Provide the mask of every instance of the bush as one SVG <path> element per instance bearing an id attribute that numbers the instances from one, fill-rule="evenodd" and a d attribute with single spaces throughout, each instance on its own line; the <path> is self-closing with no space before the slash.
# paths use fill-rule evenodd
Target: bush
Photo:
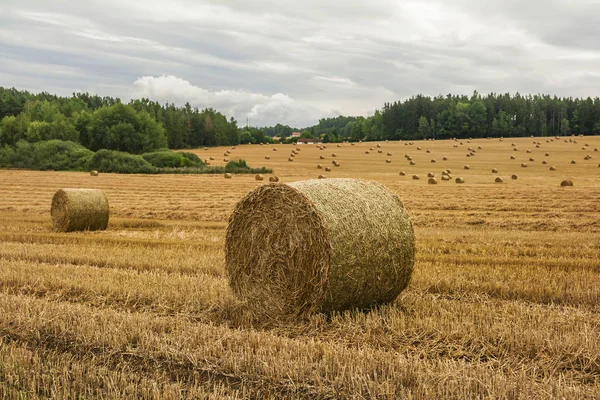
<path id="1" fill-rule="evenodd" d="M 153 166 L 157 168 L 173 168 L 196 167 L 201 167 L 205 165 L 194 153 L 181 153 L 169 151 L 160 151 L 158 152 L 148 153 L 142 154 L 142 157 Z"/>
<path id="2" fill-rule="evenodd" d="M 89 161 L 93 155 L 93 152 L 74 142 L 57 140 L 51 140 L 35 143 L 31 143 L 24 141 L 19 141 L 14 148 L 7 146 L 0 150 L 0 167 L 11 168 L 23 168 L 37 170 L 85 170 Z"/>
<path id="3" fill-rule="evenodd" d="M 243 168 L 249 168 L 245 160 L 241 159 L 237 161 L 235 161 L 233 160 L 228 162 L 225 167 L 225 169 L 226 171 Z"/>
<path id="4" fill-rule="evenodd" d="M 110 150 L 100 150 L 93 155 L 88 164 L 89 169 L 96 170 L 100 172 L 131 173 L 139 173 L 144 174 L 157 173 L 157 169 L 140 156 L 122 152 Z"/>

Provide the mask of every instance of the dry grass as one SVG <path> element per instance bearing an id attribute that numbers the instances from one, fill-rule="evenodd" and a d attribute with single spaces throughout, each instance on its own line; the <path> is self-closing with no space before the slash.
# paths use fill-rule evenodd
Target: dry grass
<path id="1" fill-rule="evenodd" d="M 375 143 L 336 146 L 336 158 L 344 165 L 327 173 L 327 177 L 357 177 L 379 181 L 398 193 L 412 216 L 416 239 L 416 258 L 412 282 L 394 303 L 369 313 L 349 312 L 266 328 L 249 326 L 249 319 L 228 286 L 224 266 L 225 223 L 236 202 L 261 183 L 252 176 L 146 176 L 103 174 L 92 179 L 88 173 L 0 171 L 0 397 L 9 398 L 360 398 L 597 398 L 600 391 L 600 188 L 598 161 L 583 159 L 589 153 L 573 142 L 527 139 L 448 141 L 380 144 L 383 153 L 364 154 Z M 111 223 L 107 231 L 54 233 L 49 215 L 52 196 L 59 187 L 91 187 L 104 190 L 110 202 Z M 286 161 L 292 146 L 276 145 L 270 160 L 265 160 L 266 146 L 238 146 L 234 154 L 252 165 L 272 167 L 284 183 L 313 177 L 321 153 L 315 146 L 302 146 L 293 163 Z M 413 175 L 439 174 L 448 169 L 460 172 L 466 183 L 456 186 L 454 179 L 429 186 L 426 180 L 412 180 Z M 506 178 L 518 173 L 520 178 L 497 185 L 489 174 L 496 167 Z M 218 158 L 227 149 L 196 150 L 202 158 Z M 469 160 L 470 170 L 463 170 L 467 147 L 480 148 Z M 557 170 L 552 172 L 540 162 L 529 160 L 547 158 Z M 600 148 L 600 138 L 588 137 L 589 148 Z M 560 188 L 562 180 L 573 180 L 574 187 Z M 406 152 L 416 162 L 412 167 L 403 156 Z M 542 141 L 539 148 L 531 145 L 532 140 Z M 511 142 L 523 150 L 513 153 Z"/>

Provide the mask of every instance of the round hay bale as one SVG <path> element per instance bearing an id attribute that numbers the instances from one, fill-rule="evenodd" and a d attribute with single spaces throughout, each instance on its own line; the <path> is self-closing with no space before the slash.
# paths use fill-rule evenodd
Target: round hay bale
<path id="1" fill-rule="evenodd" d="M 519 177 L 515 174 L 514 173 L 511 177 L 512 180 L 517 180 L 518 178 Z"/>
<path id="2" fill-rule="evenodd" d="M 515 156 L 511 156 L 510 158 L 511 160 L 515 160 L 517 158 Z"/>
<path id="3" fill-rule="evenodd" d="M 350 144 L 353 146 L 355 146 L 355 143 L 353 142 Z"/>
<path id="4" fill-rule="evenodd" d="M 272 182 L 279 182 L 279 178 L 276 176 L 271 176 L 270 178 L 269 176 L 269 181 Z"/>
<path id="5" fill-rule="evenodd" d="M 478 149 L 481 150 L 482 150 L 482 146 L 478 146 Z"/>
<path id="6" fill-rule="evenodd" d="M 561 183 L 561 187 L 572 186 L 573 186 L 573 182 L 570 180 L 563 180 Z"/>
<path id="7" fill-rule="evenodd" d="M 433 159 L 432 158 L 431 163 L 436 163 L 436 161 L 437 160 Z"/>
<path id="8" fill-rule="evenodd" d="M 543 159 L 542 164 L 546 165 L 548 163 L 546 162 L 548 161 L 544 160 Z"/>
<path id="9" fill-rule="evenodd" d="M 263 181 L 264 179 L 263 175 L 259 174 L 255 175 L 255 180 L 259 181 Z"/>
<path id="10" fill-rule="evenodd" d="M 438 182 L 436 178 L 431 178 L 428 180 L 428 184 L 437 184 Z"/>
<path id="11" fill-rule="evenodd" d="M 229 152 L 225 152 L 224 154 L 224 158 L 225 157 L 229 156 Z"/>
<path id="12" fill-rule="evenodd" d="M 534 162 L 536 160 L 532 157 L 530 157 L 529 160 L 530 162 Z"/>
<path id="13" fill-rule="evenodd" d="M 518 148 L 515 147 L 513 150 L 516 151 L 518 151 Z"/>
<path id="14" fill-rule="evenodd" d="M 521 163 L 521 167 L 524 168 L 528 167 L 527 166 L 527 164 L 525 163 Z"/>
<path id="15" fill-rule="evenodd" d="M 450 174 L 453 172 L 449 169 L 446 169 L 446 171 L 449 175 Z"/>
<path id="16" fill-rule="evenodd" d="M 426 175 L 430 178 L 435 176 L 433 173 L 429 172 L 429 173 Z"/>
<path id="17" fill-rule="evenodd" d="M 209 158 L 211 161 L 214 160 L 214 157 L 209 157 Z"/>
<path id="18" fill-rule="evenodd" d="M 336 153 L 332 153 L 332 157 L 336 157 Z"/>
<path id="19" fill-rule="evenodd" d="M 455 183 L 460 184 L 464 184 L 465 182 L 464 178 L 460 177 L 458 177 L 455 179 Z"/>
<path id="20" fill-rule="evenodd" d="M 441 179 L 444 181 L 449 181 L 451 179 L 450 176 L 446 175 L 442 175 Z"/>
<path id="21" fill-rule="evenodd" d="M 54 230 L 62 232 L 67 232 L 89 230 L 106 230 L 109 219 L 109 204 L 104 192 L 98 189 L 67 189 L 59 189 L 53 196 L 51 208 L 51 217 L 53 222 Z"/>
<path id="22" fill-rule="evenodd" d="M 401 176 L 405 176 L 406 174 L 406 172 L 404 171 L 400 171 L 399 175 Z"/>
<path id="23" fill-rule="evenodd" d="M 417 150 L 421 150 L 422 149 L 419 145 L 417 148 Z"/>
<path id="24" fill-rule="evenodd" d="M 336 161 L 333 165 L 336 167 L 340 167 L 340 163 Z"/>
<path id="25" fill-rule="evenodd" d="M 416 175 L 413 175 L 412 179 L 415 180 L 420 180 L 420 176 L 415 174 Z"/>
<path id="26" fill-rule="evenodd" d="M 550 156 L 550 155 L 547 151 L 545 154 L 546 157 Z"/>
<path id="27" fill-rule="evenodd" d="M 269 160 L 270 158 L 270 156 L 265 156 L 265 159 Z"/>
<path id="28" fill-rule="evenodd" d="M 378 152 L 379 154 L 383 153 L 383 150 L 379 149 Z"/>
<path id="29" fill-rule="evenodd" d="M 497 168 L 493 168 L 492 171 L 492 173 L 498 173 L 498 169 Z"/>
<path id="30" fill-rule="evenodd" d="M 371 146 L 369 150 L 371 151 L 373 151 L 376 150 L 372 147 Z"/>
<path id="31" fill-rule="evenodd" d="M 331 168 L 329 167 L 325 167 L 325 171 L 328 172 L 332 171 L 331 170 Z"/>
<path id="32" fill-rule="evenodd" d="M 387 155 L 388 157 L 392 156 L 392 153 L 388 152 Z"/>
<path id="33" fill-rule="evenodd" d="M 274 148 L 271 150 L 276 151 L 277 151 L 277 148 Z"/>
<path id="34" fill-rule="evenodd" d="M 529 153 L 531 153 L 531 150 L 528 149 L 526 152 Z"/>
<path id="35" fill-rule="evenodd" d="M 471 154 L 467 154 L 466 157 L 471 157 Z"/>
<path id="36" fill-rule="evenodd" d="M 320 175 L 319 174 L 318 179 L 325 179 L 327 178 L 323 175 Z"/>
<path id="37" fill-rule="evenodd" d="M 361 309 L 392 302 L 409 283 L 414 263 L 414 233 L 411 221 L 399 197 L 380 184 L 354 179 L 340 178 L 261 186 L 249 194 L 237 204 L 229 220 L 225 241 L 225 260 L 229 283 L 235 294 L 245 301 L 256 317 L 266 316 L 276 320 L 294 319 L 316 312 L 327 312 L 357 308 Z"/>
<path id="38" fill-rule="evenodd" d="M 290 162 L 293 162 L 294 160 L 294 159 L 290 157 L 289 159 L 288 157 L 288 161 Z"/>
<path id="39" fill-rule="evenodd" d="M 448 159 L 445 155 L 443 158 L 443 161 L 447 161 Z"/>
<path id="40" fill-rule="evenodd" d="M 495 180 L 496 183 L 502 183 L 504 182 L 502 178 L 500 177 L 496 177 Z"/>
<path id="41" fill-rule="evenodd" d="M 365 154 L 370 154 L 370 152 L 369 151 L 365 151 Z"/>
<path id="42" fill-rule="evenodd" d="M 410 165 L 412 166 L 416 165 L 416 162 L 412 161 L 410 161 Z"/>
<path id="43" fill-rule="evenodd" d="M 323 166 L 320 164 L 318 164 L 317 167 L 319 169 L 323 169 Z"/>
<path id="44" fill-rule="evenodd" d="M 594 152 L 598 152 L 599 151 L 598 148 L 594 148 Z"/>
<path id="45" fill-rule="evenodd" d="M 377 144 L 377 147 L 380 148 L 382 146 L 379 144 Z"/>
<path id="46" fill-rule="evenodd" d="M 321 160 L 325 159 L 325 156 L 322 156 L 321 154 L 320 158 Z"/>
<path id="47" fill-rule="evenodd" d="M 224 178 L 229 179 L 233 178 L 232 177 L 232 174 L 230 173 L 225 173 L 224 176 Z"/>
<path id="48" fill-rule="evenodd" d="M 332 164 L 334 165 L 337 164 L 337 160 L 332 160 Z"/>
<path id="49" fill-rule="evenodd" d="M 426 153 L 430 153 L 432 152 L 428 149 L 427 148 Z"/>
<path id="50" fill-rule="evenodd" d="M 392 161 L 390 159 L 386 159 L 386 163 L 391 163 Z"/>
<path id="51" fill-rule="evenodd" d="M 90 175 L 93 176 L 98 176 L 99 174 L 99 172 L 95 170 L 91 170 L 93 171 L 90 171 Z"/>
<path id="52" fill-rule="evenodd" d="M 551 166 L 550 169 L 550 171 L 554 171 L 557 169 L 553 166 Z"/>
<path id="53" fill-rule="evenodd" d="M 469 170 L 470 169 L 469 165 L 465 165 L 464 168 L 464 170 Z"/>
<path id="54" fill-rule="evenodd" d="M 576 161 L 575 160 L 571 160 L 571 164 L 576 164 Z"/>

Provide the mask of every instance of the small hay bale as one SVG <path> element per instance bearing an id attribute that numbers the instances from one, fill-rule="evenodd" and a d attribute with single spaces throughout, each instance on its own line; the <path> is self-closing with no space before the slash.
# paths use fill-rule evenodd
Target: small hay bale
<path id="1" fill-rule="evenodd" d="M 389 157 L 393 156 L 392 155 L 392 153 L 388 152 L 387 155 Z"/>
<path id="2" fill-rule="evenodd" d="M 527 164 L 525 163 L 521 163 L 521 167 L 524 168 L 528 167 L 527 166 Z"/>
<path id="3" fill-rule="evenodd" d="M 528 149 L 526 152 L 529 153 L 531 153 L 531 150 Z"/>
<path id="4" fill-rule="evenodd" d="M 513 150 L 516 151 L 518 151 L 518 148 L 515 147 Z"/>
<path id="5" fill-rule="evenodd" d="M 380 148 L 382 146 L 379 144 L 377 144 L 377 148 Z"/>
<path id="6" fill-rule="evenodd" d="M 552 166 L 548 169 L 551 171 L 555 171 L 557 169 L 553 166 Z"/>
<path id="7" fill-rule="evenodd" d="M 365 154 L 370 154 L 370 152 L 369 151 L 365 151 Z"/>
<path id="8" fill-rule="evenodd" d="M 467 154 L 466 157 L 471 157 L 471 154 Z"/>
<path id="9" fill-rule="evenodd" d="M 463 168 L 465 169 L 463 170 L 469 170 L 470 169 L 469 165 L 465 165 Z"/>
<path id="10" fill-rule="evenodd" d="M 493 168 L 492 171 L 492 173 L 498 173 L 498 169 L 497 168 Z"/>
<path id="11" fill-rule="evenodd" d="M 428 149 L 427 148 L 426 153 L 430 153 L 432 152 Z"/>
<path id="12" fill-rule="evenodd" d="M 279 178 L 276 176 L 271 176 L 270 178 L 269 176 L 269 181 L 272 182 L 279 182 Z"/>
<path id="13" fill-rule="evenodd" d="M 594 148 L 594 152 L 598 152 L 599 151 L 598 148 Z"/>
<path id="14" fill-rule="evenodd" d="M 416 162 L 412 161 L 410 161 L 410 165 L 412 166 L 416 165 Z"/>
<path id="15" fill-rule="evenodd" d="M 223 159 L 224 162 L 228 162 L 230 160 L 226 158 Z"/>
<path id="16" fill-rule="evenodd" d="M 329 167 L 325 167 L 325 171 L 328 172 L 332 171 L 331 170 L 331 168 Z"/>
<path id="17" fill-rule="evenodd" d="M 433 159 L 432 158 L 431 163 L 436 163 L 436 161 L 437 160 Z"/>
<path id="18" fill-rule="evenodd" d="M 481 150 L 482 150 L 482 146 L 478 146 L 478 149 Z"/>
<path id="19" fill-rule="evenodd" d="M 353 146 L 355 146 L 355 143 L 353 142 L 350 144 Z"/>
<path id="20" fill-rule="evenodd" d="M 278 151 L 277 148 L 273 148 L 272 150 L 274 151 Z"/>
<path id="21" fill-rule="evenodd" d="M 502 183 L 504 182 L 502 178 L 500 177 L 496 177 L 495 180 L 496 183 Z"/>
<path id="22" fill-rule="evenodd" d="M 336 160 L 332 160 L 332 164 L 334 165 L 338 162 Z"/>
<path id="23" fill-rule="evenodd" d="M 288 161 L 290 162 L 293 162 L 294 160 L 294 159 L 290 157 L 289 159 L 288 157 Z"/>
<path id="24" fill-rule="evenodd" d="M 319 174 L 318 179 L 325 179 L 327 178 L 323 175 L 320 175 Z"/>
<path id="25" fill-rule="evenodd" d="M 67 232 L 89 230 L 105 230 L 108 224 L 109 218 L 109 204 L 104 192 L 98 189 L 67 189 L 59 189 L 53 196 L 51 208 L 51 217 L 53 222 L 54 230 L 62 232 Z"/>
<path id="26" fill-rule="evenodd" d="M 452 173 L 450 169 L 446 169 L 447 174 L 451 174 Z"/>
<path id="27" fill-rule="evenodd" d="M 455 183 L 460 184 L 464 184 L 465 182 L 464 178 L 460 177 L 458 177 L 455 179 Z"/>
<path id="28" fill-rule="evenodd" d="M 224 176 L 224 178 L 229 179 L 233 178 L 232 177 L 232 174 L 230 173 L 225 173 Z"/>
<path id="29" fill-rule="evenodd" d="M 517 158 L 515 156 L 511 156 L 510 158 L 511 160 L 515 160 Z"/>
<path id="30" fill-rule="evenodd" d="M 265 159 L 269 160 L 270 158 L 270 156 L 265 156 Z"/>
<path id="31" fill-rule="evenodd" d="M 214 160 L 214 157 L 209 157 L 209 158 L 211 161 Z"/>
<path id="32" fill-rule="evenodd" d="M 420 176 L 415 174 L 416 175 L 413 175 L 412 179 L 415 180 L 420 180 Z"/>
<path id="33" fill-rule="evenodd" d="M 515 174 L 514 173 L 511 177 L 512 180 L 517 180 L 518 178 L 519 177 Z"/>
<path id="34" fill-rule="evenodd" d="M 90 171 L 90 175 L 93 176 L 98 176 L 99 174 L 99 172 L 95 170 L 91 170 L 93 171 Z"/>
<path id="35" fill-rule="evenodd" d="M 371 151 L 373 151 L 376 150 L 372 147 L 371 146 L 369 150 Z"/>
<path id="36" fill-rule="evenodd" d="M 389 159 L 385 159 L 387 160 L 385 162 L 389 164 L 389 163 L 393 162 Z"/>
<path id="37" fill-rule="evenodd" d="M 340 167 L 340 163 L 336 161 L 333 165 L 336 167 Z"/>
<path id="38" fill-rule="evenodd" d="M 440 178 L 444 181 L 449 181 L 451 179 L 450 176 L 446 175 L 444 175 Z"/>
<path id="39" fill-rule="evenodd" d="M 321 160 L 325 159 L 325 156 L 321 155 L 320 158 Z"/>
<path id="40" fill-rule="evenodd" d="M 225 262 L 229 283 L 234 293 L 244 301 L 257 319 L 276 320 L 293 320 L 318 312 L 368 308 L 374 305 L 392 302 L 408 286 L 414 265 L 414 233 L 411 221 L 398 196 L 380 184 L 354 179 L 326 179 L 303 181 L 289 184 L 263 185 L 251 192 L 237 204 L 229 220 L 225 241 Z"/>
<path id="41" fill-rule="evenodd" d="M 401 176 L 405 176 L 406 174 L 406 172 L 404 171 L 400 171 L 399 175 Z"/>
<path id="42" fill-rule="evenodd" d="M 443 158 L 443 161 L 447 161 L 448 159 L 445 155 Z"/>
<path id="43" fill-rule="evenodd" d="M 417 148 L 417 150 L 421 150 L 422 149 L 419 145 Z"/>
<path id="44" fill-rule="evenodd" d="M 323 166 L 320 164 L 318 164 L 317 167 L 319 169 L 323 169 Z"/>
<path id="45" fill-rule="evenodd" d="M 336 157 L 336 153 L 332 153 L 332 157 Z"/>
<path id="46" fill-rule="evenodd" d="M 435 176 L 433 173 L 429 172 L 429 173 L 426 175 L 430 178 Z"/>
<path id="47" fill-rule="evenodd" d="M 550 155 L 547 151 L 545 154 L 546 157 L 550 156 Z"/>
<path id="48" fill-rule="evenodd" d="M 529 160 L 530 162 L 534 162 L 536 160 L 532 157 L 530 157 Z"/>
<path id="49" fill-rule="evenodd" d="M 225 152 L 224 154 L 224 158 L 225 157 L 229 156 L 229 152 Z"/>
<path id="50" fill-rule="evenodd" d="M 264 179 L 263 175 L 259 174 L 255 175 L 255 180 L 259 181 L 263 181 Z"/>
<path id="51" fill-rule="evenodd" d="M 561 187 L 572 186 L 573 186 L 573 182 L 570 180 L 563 180 L 561 183 Z"/>
<path id="52" fill-rule="evenodd" d="M 576 164 L 576 161 L 575 160 L 571 160 L 571 164 Z"/>
<path id="53" fill-rule="evenodd" d="M 438 182 L 436 178 L 431 178 L 428 180 L 428 184 L 437 184 Z"/>
<path id="54" fill-rule="evenodd" d="M 380 154 L 384 153 L 383 152 L 383 150 L 379 149 L 378 152 Z"/>

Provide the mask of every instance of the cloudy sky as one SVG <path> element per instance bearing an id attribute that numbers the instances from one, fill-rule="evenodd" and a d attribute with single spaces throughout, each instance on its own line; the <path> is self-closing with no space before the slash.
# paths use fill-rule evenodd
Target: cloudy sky
<path id="1" fill-rule="evenodd" d="M 410 1 L 274 0 L 255 1 L 213 0 L 0 0 L 0 86 L 68 95 L 77 90 L 129 99 L 140 97 L 181 105 L 188 101 L 199 108 L 213 107 L 245 124 L 246 117 L 254 127 L 281 123 L 302 127 L 316 123 L 319 118 L 338 115 L 370 115 L 386 102 L 403 99 L 421 93 L 429 95 L 501 92 L 544 93 L 566 96 L 598 96 L 600 92 L 600 0 L 456 0 L 452 2 L 427 0 Z"/>

